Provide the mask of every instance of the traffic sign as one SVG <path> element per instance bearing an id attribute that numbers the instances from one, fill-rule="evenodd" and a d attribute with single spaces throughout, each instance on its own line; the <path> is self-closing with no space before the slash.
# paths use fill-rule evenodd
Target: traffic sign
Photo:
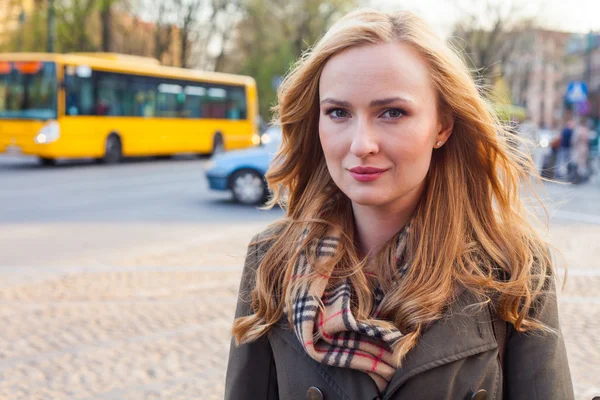
<path id="1" fill-rule="evenodd" d="M 585 103 L 588 99 L 588 91 L 587 86 L 585 82 L 579 81 L 573 81 L 569 83 L 566 95 L 566 100 L 570 103 L 574 104 L 581 103 Z"/>

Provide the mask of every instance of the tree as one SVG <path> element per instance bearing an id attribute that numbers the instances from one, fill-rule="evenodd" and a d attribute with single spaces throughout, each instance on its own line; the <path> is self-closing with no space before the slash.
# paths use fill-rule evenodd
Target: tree
<path id="1" fill-rule="evenodd" d="M 17 51 L 45 51 L 46 45 L 47 26 L 46 21 L 47 16 L 46 9 L 33 9 L 26 13 L 22 6 L 22 0 L 8 0 L 3 13 L 4 19 L 0 20 L 0 24 L 9 27 L 14 20 L 14 16 L 18 15 L 17 25 L 13 31 L 8 32 L 4 31 L 5 36 L 1 38 L 0 51 L 6 51 L 10 52 Z"/>
<path id="2" fill-rule="evenodd" d="M 217 12 L 209 22 L 210 26 L 208 40 L 219 40 L 220 46 L 220 50 L 214 59 L 213 68 L 214 71 L 224 71 L 225 65 L 230 39 L 234 31 L 236 25 L 241 15 L 240 11 L 241 3 L 237 0 L 231 1 L 217 0 L 213 0 L 214 10 Z"/>
<path id="3" fill-rule="evenodd" d="M 174 6 L 177 17 L 177 24 L 179 28 L 179 59 L 180 57 L 179 63 L 181 67 L 187 67 L 192 43 L 197 40 L 199 36 L 197 31 L 199 14 L 202 5 L 206 5 L 204 0 L 174 0 Z"/>
<path id="4" fill-rule="evenodd" d="M 158 6 L 157 10 L 158 12 L 154 27 L 154 57 L 159 60 L 162 60 L 163 56 L 169 49 L 171 45 L 173 27 L 172 18 L 172 10 L 170 7 L 170 3 L 165 2 L 162 0 L 157 0 Z"/>
<path id="5" fill-rule="evenodd" d="M 115 0 L 111 5 L 109 30 L 111 30 L 110 37 L 110 46 L 105 48 L 112 52 L 142 56 L 154 56 L 154 42 L 155 28 L 154 24 L 144 21 L 141 16 L 141 10 L 147 9 L 154 10 L 153 3 L 145 2 L 140 4 L 139 0 Z"/>
<path id="6" fill-rule="evenodd" d="M 229 55 L 230 41 L 237 25 L 243 16 L 241 10 L 243 0 L 204 0 L 193 24 L 188 24 L 189 28 L 180 20 L 178 26 L 182 28 L 181 37 L 188 39 L 188 46 L 184 48 L 182 40 L 181 47 L 181 56 L 186 56 L 186 66 L 192 66 L 207 70 L 221 71 L 226 68 L 225 61 Z M 190 1 L 202 1 L 200 0 L 186 0 Z"/>
<path id="7" fill-rule="evenodd" d="M 356 0 L 248 0 L 243 3 L 241 11 L 243 16 L 232 33 L 234 46 L 223 62 L 228 71 L 246 74 L 256 78 L 260 102 L 260 113 L 265 120 L 269 120 L 271 116 L 270 109 L 276 100 L 276 85 L 280 78 L 286 74 L 290 67 L 306 49 L 313 45 L 316 41 L 335 20 L 357 4 Z"/>
<path id="8" fill-rule="evenodd" d="M 97 0 L 64 0 L 60 1 L 56 0 L 56 23 L 57 41 L 56 50 L 60 52 L 91 51 L 97 50 L 92 31 L 88 28 L 96 10 Z"/>
<path id="9" fill-rule="evenodd" d="M 117 3 L 117 0 L 100 0 L 99 9 L 100 13 L 101 33 L 101 48 L 103 52 L 110 52 L 112 48 L 113 29 L 112 22 L 112 9 L 114 4 Z"/>
<path id="10" fill-rule="evenodd" d="M 286 34 L 293 43 L 293 50 L 295 54 L 299 56 L 305 49 L 315 43 L 316 41 L 333 22 L 334 19 L 347 11 L 356 5 L 356 1 L 338 0 L 325 1 L 319 0 L 302 0 L 293 2 L 280 2 L 287 5 L 274 11 L 283 11 L 281 17 L 285 17 L 283 26 Z"/>
<path id="11" fill-rule="evenodd" d="M 455 24 L 451 40 L 455 46 L 463 50 L 467 57 L 467 61 L 476 72 L 476 78 L 482 80 L 484 84 L 489 85 L 493 84 L 495 75 L 499 74 L 498 67 L 504 65 L 523 44 L 524 33 L 534 28 L 535 18 L 529 15 L 525 9 L 514 0 L 504 2 L 492 0 L 479 1 L 469 0 L 461 2 L 457 0 L 456 4 L 464 17 Z"/>

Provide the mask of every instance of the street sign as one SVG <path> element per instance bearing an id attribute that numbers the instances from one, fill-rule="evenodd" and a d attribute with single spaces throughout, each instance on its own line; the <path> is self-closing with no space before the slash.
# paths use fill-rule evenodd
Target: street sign
<path id="1" fill-rule="evenodd" d="M 584 103 L 588 100 L 588 91 L 587 86 L 585 82 L 579 81 L 573 81 L 569 83 L 566 95 L 566 99 L 569 103 L 573 104 Z"/>

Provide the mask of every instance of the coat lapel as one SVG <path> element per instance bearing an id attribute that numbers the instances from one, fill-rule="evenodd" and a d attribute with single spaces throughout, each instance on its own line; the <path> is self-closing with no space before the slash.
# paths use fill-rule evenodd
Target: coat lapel
<path id="1" fill-rule="evenodd" d="M 491 316 L 486 305 L 477 306 L 474 297 L 464 292 L 459 297 L 445 317 L 432 323 L 425 331 L 415 347 L 408 353 L 403 362 L 402 367 L 398 369 L 392 378 L 382 399 L 390 399 L 397 390 L 408 380 L 426 371 L 497 347 L 497 343 L 491 327 Z"/>
<path id="2" fill-rule="evenodd" d="M 320 363 L 310 357 L 306 352 L 297 338 L 295 333 L 291 330 L 287 321 L 284 316 L 278 323 L 276 327 L 271 334 L 277 335 L 282 339 L 297 352 L 302 355 L 327 382 L 335 392 L 344 400 L 357 400 L 374 399 L 378 397 L 379 393 L 376 385 L 372 378 L 367 374 L 361 371 L 347 368 L 338 367 L 334 367 Z"/>
<path id="3" fill-rule="evenodd" d="M 381 398 L 385 400 L 393 398 L 394 393 L 398 391 L 406 381 L 429 370 L 498 347 L 491 325 L 491 316 L 486 305 L 476 306 L 476 300 L 465 292 L 459 297 L 445 317 L 433 323 L 425 331 L 415 347 L 407 355 L 403 362 L 402 367 L 398 369 L 392 378 L 384 394 L 380 398 L 376 385 L 369 375 L 360 371 L 346 368 L 331 367 L 310 359 L 310 362 L 337 392 L 346 400 L 359 400 Z M 306 352 L 289 326 L 287 319 L 282 318 L 273 334 L 279 335 L 288 345 L 293 347 L 300 355 Z"/>

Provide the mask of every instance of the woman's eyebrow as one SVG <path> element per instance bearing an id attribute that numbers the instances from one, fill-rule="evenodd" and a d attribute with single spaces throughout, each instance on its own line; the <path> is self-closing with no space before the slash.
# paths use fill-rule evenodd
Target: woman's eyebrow
<path id="1" fill-rule="evenodd" d="M 390 97 L 392 98 L 379 99 L 371 101 L 369 104 L 370 107 L 379 107 L 388 105 L 397 102 L 412 104 L 415 104 L 411 99 L 403 97 Z M 335 99 L 331 98 L 324 98 L 320 103 L 321 105 L 326 104 L 330 104 L 341 107 L 350 108 L 351 106 L 350 102 Z"/>
<path id="2" fill-rule="evenodd" d="M 374 100 L 369 103 L 370 107 L 379 107 L 388 105 L 397 102 L 412 104 L 414 104 L 414 103 L 411 99 L 403 97 L 391 97 L 393 98 L 389 98 Z"/>
<path id="3" fill-rule="evenodd" d="M 351 106 L 351 104 L 349 102 L 338 100 L 331 98 L 326 98 L 320 102 L 321 105 L 327 103 L 338 106 L 348 108 L 352 107 Z"/>

